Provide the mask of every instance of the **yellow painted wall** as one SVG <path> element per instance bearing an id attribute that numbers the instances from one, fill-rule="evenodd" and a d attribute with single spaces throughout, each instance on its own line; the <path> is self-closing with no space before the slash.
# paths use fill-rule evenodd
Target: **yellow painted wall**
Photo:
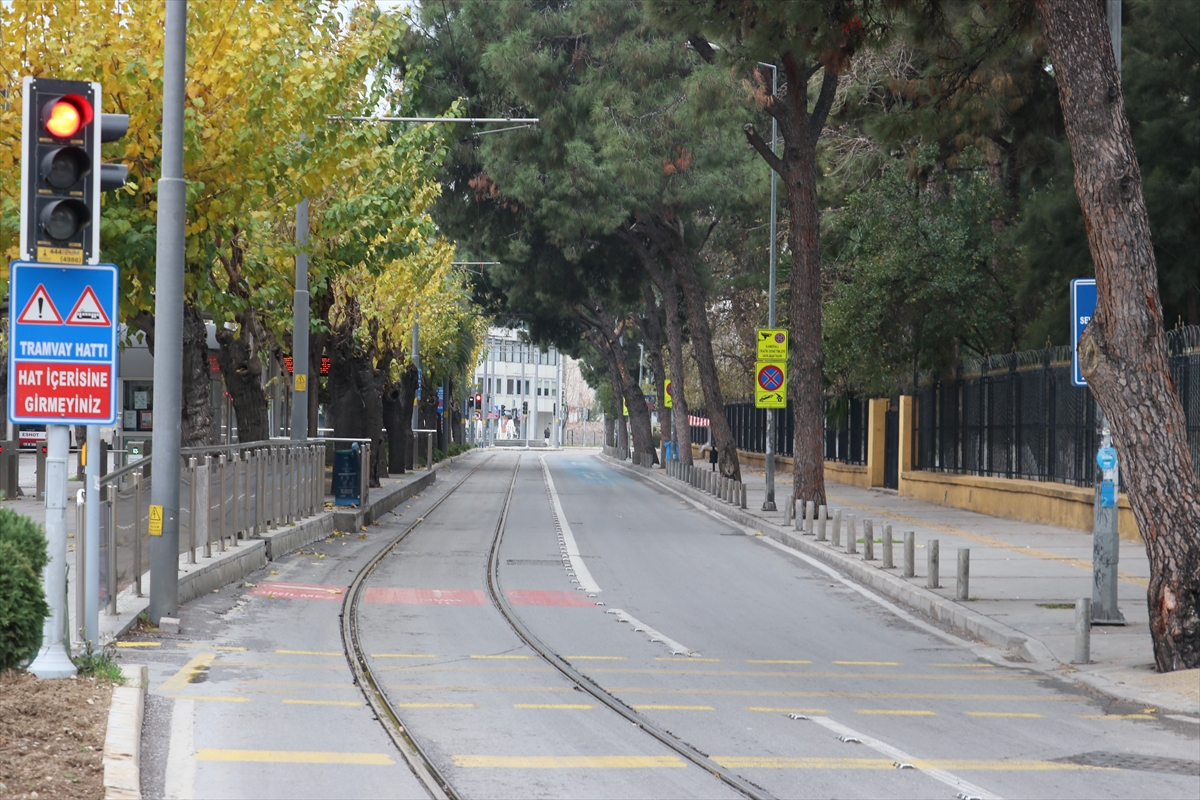
<path id="1" fill-rule="evenodd" d="M 949 474 L 911 470 L 901 475 L 900 493 L 930 502 L 1002 517 L 1089 531 L 1093 528 L 1093 508 L 1094 490 L 1049 482 Z M 1138 542 L 1141 538 L 1127 496 L 1120 493 L 1118 500 L 1118 527 L 1121 538 Z"/>
<path id="2" fill-rule="evenodd" d="M 890 406 L 890 400 L 886 398 L 876 398 L 868 401 L 868 424 L 867 459 L 866 472 L 868 476 L 868 486 L 884 486 L 885 455 L 886 451 L 886 414 Z"/>

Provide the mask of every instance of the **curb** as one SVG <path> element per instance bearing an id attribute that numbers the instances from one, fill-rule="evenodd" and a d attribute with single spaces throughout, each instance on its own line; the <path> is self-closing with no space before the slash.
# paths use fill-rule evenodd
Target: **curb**
<path id="1" fill-rule="evenodd" d="M 110 707 L 103 751 L 103 781 L 106 800 L 141 800 L 140 750 L 142 726 L 148 682 L 148 668 L 144 665 L 126 665 L 120 667 L 127 683 L 123 686 L 114 687 Z"/>
<path id="2" fill-rule="evenodd" d="M 636 469 L 634 473 L 675 491 L 741 525 L 761 532 L 767 537 L 836 568 L 863 584 L 925 615 L 993 645 L 1010 651 L 1044 669 L 1052 669 L 1060 665 L 1043 643 L 1012 627 L 964 607 L 929 590 L 912 584 L 884 570 L 793 533 L 735 507 L 679 481 L 667 481 L 666 476 Z M 633 468 L 607 456 L 599 456 L 627 472 Z"/>

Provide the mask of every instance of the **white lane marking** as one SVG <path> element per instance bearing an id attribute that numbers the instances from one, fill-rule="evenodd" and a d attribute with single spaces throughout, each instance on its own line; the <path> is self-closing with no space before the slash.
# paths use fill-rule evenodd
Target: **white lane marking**
<path id="1" fill-rule="evenodd" d="M 542 469 L 554 512 L 557 518 L 566 545 L 567 555 L 580 586 L 588 592 L 597 593 L 601 591 L 585 565 L 580 554 L 574 537 L 562 507 L 551 475 L 544 456 L 540 456 Z"/>
<path id="2" fill-rule="evenodd" d="M 194 741 L 194 701 L 190 699 L 176 699 L 173 706 L 167 763 L 165 773 L 164 796 L 170 800 L 190 800 L 195 797 L 195 775 L 196 767 Z"/>
<path id="3" fill-rule="evenodd" d="M 671 651 L 673 655 L 693 656 L 694 652 L 683 645 L 633 617 L 620 609 L 610 609 L 605 613 L 616 615 L 618 619 L 629 624 L 635 631 L 646 633 L 652 642 L 664 643 Z"/>
<path id="4" fill-rule="evenodd" d="M 857 739 L 864 745 L 900 763 L 909 764 L 921 760 L 899 749 L 850 728 L 823 716 L 813 716 L 811 720 L 840 736 Z M 933 768 L 918 768 L 924 773 L 937 780 L 958 790 L 961 796 L 977 797 L 981 800 L 1000 800 L 1000 797 L 958 777 L 949 771 Z"/>

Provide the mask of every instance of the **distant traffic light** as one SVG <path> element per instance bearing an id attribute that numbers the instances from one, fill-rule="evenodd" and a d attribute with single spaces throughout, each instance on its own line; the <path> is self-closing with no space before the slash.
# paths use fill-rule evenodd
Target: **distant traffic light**
<path id="1" fill-rule="evenodd" d="M 522 414 L 523 416 L 528 414 L 528 401 L 522 401 Z"/>
<path id="2" fill-rule="evenodd" d="M 23 99 L 23 139 L 20 254 L 25 260 L 70 264 L 98 263 L 100 192 L 118 189 L 127 179 L 127 166 L 99 163 L 101 143 L 120 139 L 128 129 L 127 115 L 99 114 L 100 87 L 98 83 L 25 77 Z"/>

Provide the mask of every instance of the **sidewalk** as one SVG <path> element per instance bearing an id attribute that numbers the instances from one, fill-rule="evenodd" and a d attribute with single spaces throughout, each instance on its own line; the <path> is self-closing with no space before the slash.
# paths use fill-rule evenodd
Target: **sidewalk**
<path id="1" fill-rule="evenodd" d="M 784 524 L 783 501 L 792 492 L 791 474 L 776 474 L 776 512 L 761 511 L 765 493 L 763 469 L 742 468 L 747 489 L 747 509 L 742 510 L 704 494 L 706 505 L 764 526 L 764 533 L 788 540 L 886 594 L 944 622 L 997 645 L 1008 631 L 1009 647 L 1017 644 L 1020 654 L 1043 670 L 1063 674 L 1118 698 L 1170 711 L 1200 716 L 1200 669 L 1161 675 L 1154 671 L 1146 604 L 1149 564 L 1141 542 L 1120 542 L 1118 604 L 1128 623 L 1124 626 L 1094 626 L 1091 631 L 1091 664 L 1070 664 L 1074 654 L 1074 600 L 1092 595 L 1092 533 L 1005 519 L 924 502 L 885 490 L 867 490 L 829 480 L 826 485 L 831 519 L 835 508 L 856 516 L 858 555 L 845 554 L 846 524 L 843 520 L 842 547 L 837 550 Z M 970 548 L 969 601 L 955 601 L 957 549 Z M 939 539 L 941 589 L 926 588 L 928 540 Z M 915 578 L 903 578 L 903 532 L 916 532 Z M 896 568 L 882 570 L 882 525 L 892 525 Z M 873 520 L 876 561 L 863 561 L 861 542 L 864 518 Z M 677 489 L 696 492 L 655 468 L 652 475 Z"/>

